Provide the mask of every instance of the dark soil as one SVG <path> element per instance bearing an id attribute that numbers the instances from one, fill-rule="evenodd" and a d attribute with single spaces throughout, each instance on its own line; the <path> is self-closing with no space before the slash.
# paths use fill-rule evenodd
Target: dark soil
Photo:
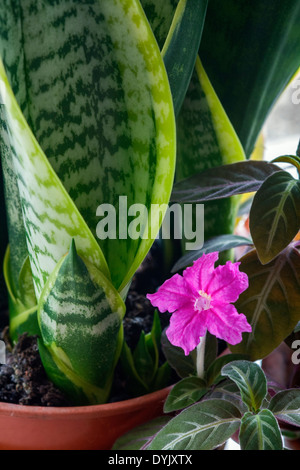
<path id="1" fill-rule="evenodd" d="M 9 339 L 9 335 L 6 316 L 2 315 L 0 319 L 0 338 L 6 342 L 6 364 L 0 365 L 0 402 L 3 402 L 35 406 L 72 406 L 61 392 L 48 380 L 40 359 L 37 343 L 37 337 L 30 337 L 25 334 L 20 337 L 18 343 L 12 348 Z M 154 309 L 146 298 L 146 294 L 154 292 L 162 280 L 159 274 L 159 268 L 157 260 L 157 249 L 153 248 L 134 277 L 126 302 L 126 314 L 124 320 L 124 338 L 130 348 L 134 349 L 143 329 L 146 333 L 151 331 Z M 112 389 L 111 402 L 129 398 L 126 380 L 119 363 L 115 372 L 115 378 Z M 160 315 L 162 329 L 168 325 L 169 318 L 167 314 Z"/>

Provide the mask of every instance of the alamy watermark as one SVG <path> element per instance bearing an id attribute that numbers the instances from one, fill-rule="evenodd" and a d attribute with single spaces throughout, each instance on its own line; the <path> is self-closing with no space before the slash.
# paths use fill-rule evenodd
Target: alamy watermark
<path id="1" fill-rule="evenodd" d="M 5 342 L 1 340 L 0 341 L 0 365 L 2 364 L 6 364 L 6 351 Z"/>
<path id="2" fill-rule="evenodd" d="M 294 340 L 291 346 L 292 349 L 295 349 L 291 357 L 292 363 L 295 365 L 299 365 L 300 363 L 300 340 Z"/>
<path id="3" fill-rule="evenodd" d="M 118 212 L 112 204 L 103 204 L 99 205 L 96 211 L 96 216 L 101 218 L 96 227 L 96 234 L 98 238 L 102 240 L 109 239 L 155 239 L 157 235 L 157 229 L 161 223 L 160 238 L 167 239 L 184 240 L 186 250 L 200 249 L 203 245 L 204 239 L 204 204 L 173 204 L 169 206 L 168 204 L 151 204 L 151 208 L 149 211 L 145 205 L 141 204 L 133 204 L 128 206 L 127 196 L 119 196 Z"/>

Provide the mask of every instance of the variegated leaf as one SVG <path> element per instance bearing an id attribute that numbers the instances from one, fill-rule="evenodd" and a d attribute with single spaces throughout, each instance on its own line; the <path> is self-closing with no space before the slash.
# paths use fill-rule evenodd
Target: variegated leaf
<path id="1" fill-rule="evenodd" d="M 125 311 L 124 303 L 117 292 L 101 272 L 87 260 L 83 261 L 77 254 L 73 241 L 70 251 L 58 264 L 45 285 L 39 302 L 38 315 L 42 338 L 46 351 L 41 347 L 41 354 L 45 369 L 53 382 L 64 390 L 75 389 L 76 393 L 70 393 L 75 403 L 79 396 L 85 396 L 86 402 L 91 403 L 99 403 L 107 401 L 115 366 L 121 350 L 122 342 L 122 321 Z"/>
<path id="2" fill-rule="evenodd" d="M 211 450 L 225 442 L 239 428 L 241 415 L 238 409 L 228 401 L 216 399 L 210 399 L 191 406 L 182 412 L 166 424 L 166 425 L 154 438 L 148 448 L 150 450 Z"/>
<path id="3" fill-rule="evenodd" d="M 30 198 L 31 211 L 26 211 L 27 230 L 34 225 L 30 238 L 36 233 L 37 219 L 47 220 L 45 209 L 53 206 L 63 220 L 57 223 L 69 236 L 62 237 L 58 227 L 53 227 L 53 213 L 48 227 L 43 227 L 43 242 L 39 249 L 50 254 L 34 260 L 34 243 L 31 239 L 30 254 L 38 293 L 46 280 L 36 280 L 44 274 L 46 278 L 70 241 L 70 234 L 75 237 L 79 251 L 81 244 L 90 245 L 82 250 L 83 254 L 108 275 L 101 251 L 90 238 L 96 235 L 97 219 L 96 210 L 101 203 L 112 204 L 116 209 L 118 229 L 124 229 L 124 221 L 119 219 L 119 195 L 127 197 L 127 206 L 138 203 L 147 205 L 166 203 L 170 194 L 174 170 L 175 142 L 175 128 L 171 95 L 167 78 L 159 51 L 140 5 L 136 0 L 92 2 L 88 5 L 72 0 L 62 2 L 54 8 L 51 2 L 36 3 L 29 0 L 13 11 L 7 1 L 0 10 L 0 15 L 4 29 L 0 47 L 6 68 L 22 109 L 39 144 L 33 138 L 20 112 L 16 120 L 9 114 L 11 133 L 17 142 L 13 142 L 14 164 L 19 177 L 25 167 L 34 174 L 45 187 L 50 183 L 52 192 L 46 187 L 50 199 L 43 195 L 43 204 L 33 200 L 33 196 L 40 191 L 40 187 L 31 190 L 26 172 L 21 190 L 22 204 Z M 110 269 L 114 285 L 121 290 L 125 287 L 150 247 L 159 229 L 160 222 L 156 212 L 152 218 L 151 235 L 142 240 L 122 239 L 122 235 L 114 240 L 98 240 Z M 62 201 L 61 189 L 66 189 L 91 232 L 82 243 L 75 231 L 83 233 L 81 219 L 65 200 L 61 208 L 54 201 Z M 21 45 L 26 61 L 27 80 L 18 84 L 16 69 L 22 73 L 21 60 L 11 44 Z M 58 184 L 52 170 L 38 167 L 37 161 L 45 160 L 43 149 L 64 187 L 57 188 Z M 30 155 L 25 163 L 18 141 L 24 140 L 32 146 L 25 152 Z M 60 238 L 62 242 L 59 253 L 52 254 L 47 245 Z M 23 37 L 19 38 L 18 22 L 22 16 Z M 67 212 L 72 214 L 73 232 L 68 224 Z M 11 25 L 13 16 L 17 16 L 14 27 L 9 29 L 5 24 Z M 23 135 L 14 136 L 23 128 Z M 91 243 L 94 259 L 90 256 Z M 36 157 L 33 165 L 33 153 Z"/>
<path id="4" fill-rule="evenodd" d="M 202 65 L 198 57 L 195 71 L 178 119 L 178 154 L 176 172 L 177 182 L 210 168 L 240 161 L 245 159 L 243 149 L 225 113 L 219 100 L 214 91 Z M 204 207 L 204 234 L 205 240 L 211 237 L 232 232 L 238 203 L 238 199 L 233 198 L 222 201 L 207 202 Z"/>
<path id="5" fill-rule="evenodd" d="M 262 409 L 259 413 L 255 414 L 248 412 L 244 415 L 241 421 L 241 426 L 239 435 L 239 439 L 242 450 L 283 450 L 283 443 L 281 433 L 276 419 L 270 410 L 266 409 Z"/>

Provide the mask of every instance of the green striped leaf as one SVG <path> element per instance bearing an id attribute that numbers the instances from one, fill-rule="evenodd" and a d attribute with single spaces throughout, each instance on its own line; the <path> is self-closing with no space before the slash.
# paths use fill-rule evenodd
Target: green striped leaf
<path id="1" fill-rule="evenodd" d="M 174 18 L 175 12 L 181 0 L 166 0 L 163 2 L 160 0 L 141 0 L 141 3 L 159 46 L 160 50 L 162 50 L 164 46 L 167 37 L 171 28 L 172 22 Z"/>
<path id="2" fill-rule="evenodd" d="M 256 141 L 266 118 L 275 102 L 298 69 L 300 64 L 299 53 L 299 37 L 300 5 L 298 0 L 293 0 L 284 3 L 280 0 L 269 1 L 265 0 L 254 0 L 247 2 L 240 0 L 211 0 L 209 4 L 199 54 L 209 77 L 238 135 L 245 150 L 246 156 L 250 157 Z"/>
<path id="3" fill-rule="evenodd" d="M 36 294 L 39 297 L 47 279 L 60 258 L 68 251 L 68 247 L 73 236 L 86 258 L 109 276 L 104 257 L 98 245 L 74 204 L 64 188 L 33 135 L 18 106 L 7 79 L 2 63 L 0 63 L 0 78 L 4 95 L 6 121 L 10 136 L 14 136 L 9 149 L 9 153 L 4 155 L 4 160 L 12 159 L 12 164 L 17 176 L 24 221 L 25 229 L 28 234 L 27 242 Z"/>
<path id="4" fill-rule="evenodd" d="M 12 253 L 10 253 L 10 275 L 15 293 L 19 288 L 19 275 L 23 264 L 28 254 L 24 225 L 17 178 L 15 172 L 11 155 L 10 139 L 6 121 L 6 115 L 4 105 L 0 107 L 0 123 L 1 127 L 0 140 L 0 153 L 2 158 L 3 178 L 4 186 L 5 206 L 8 225 L 8 234 L 9 240 L 14 248 Z"/>
<path id="5" fill-rule="evenodd" d="M 26 94 L 27 100 L 22 109 L 39 144 L 39 161 L 44 159 L 42 148 L 59 179 L 54 186 L 61 182 L 91 233 L 86 236 L 85 244 L 96 245 L 91 236 L 95 238 L 98 219 L 96 215 L 97 206 L 104 203 L 114 205 L 119 222 L 119 195 L 126 196 L 128 206 L 137 203 L 146 205 L 166 203 L 169 197 L 173 179 L 175 155 L 175 128 L 171 95 L 167 78 L 160 54 L 141 7 L 136 0 L 93 2 L 89 6 L 75 0 L 61 2 L 59 7 L 53 8 L 52 2 L 44 2 L 41 6 L 28 0 L 20 13 L 18 9 L 12 13 L 7 4 L 0 11 L 4 29 L 1 48 L 10 79 L 19 95 Z M 122 239 L 97 240 L 105 256 L 115 286 L 121 290 L 126 286 L 150 247 L 159 229 L 160 223 L 158 214 L 154 212 L 152 216 L 151 235 L 142 240 Z M 17 45 L 19 39 L 26 58 L 27 89 L 19 91 L 24 85 L 17 83 L 14 64 L 18 53 L 10 51 L 12 43 Z M 7 29 L 12 21 L 5 21 L 10 13 L 22 15 L 23 37 L 18 38 L 18 27 Z M 82 253 L 109 276 L 100 249 L 93 245 L 94 259 L 89 258 L 88 253 Z M 48 178 L 55 179 L 48 167 L 49 175 L 35 161 L 36 172 L 43 176 L 43 186 L 49 183 Z M 56 242 L 63 237 L 54 234 L 58 229 L 52 227 L 46 231 Z M 50 258 L 48 267 L 44 266 L 40 269 L 47 277 L 54 267 Z M 72 224 L 83 234 L 82 224 L 77 215 Z M 67 210 L 56 207 L 64 223 Z M 62 195 L 57 192 L 50 197 L 62 201 Z M 49 256 L 58 261 L 61 253 Z M 13 136 L 16 131 L 17 124 L 14 120 L 15 127 L 10 131 Z M 22 194 L 22 205 L 29 203 Z M 24 172 L 25 186 L 28 190 L 27 176 Z M 42 221 L 47 217 L 43 214 L 37 214 Z M 40 293 L 44 278 L 37 287 Z M 37 275 L 33 267 L 33 274 L 37 285 Z M 50 201 L 44 199 L 45 206 L 49 207 Z M 32 260 L 32 264 L 40 265 L 40 261 Z M 49 248 L 44 240 L 46 247 L 41 247 L 43 252 Z M 11 40 L 9 46 L 5 43 L 7 37 Z M 80 251 L 80 240 L 76 239 L 77 246 Z M 68 212 L 74 214 L 74 208 L 70 211 L 70 200 Z M 122 219 L 117 229 L 124 226 Z M 34 250 L 31 246 L 30 255 L 32 258 Z M 151 210 L 146 221 L 151 220 Z M 16 160 L 21 158 L 17 151 Z M 36 207 L 31 200 L 30 207 Z M 73 230 L 71 237 L 77 237 Z M 71 243 L 68 235 L 66 243 Z"/>
<path id="6" fill-rule="evenodd" d="M 283 445 L 281 433 L 276 419 L 270 410 L 265 409 L 256 414 L 253 414 L 249 412 L 245 413 L 241 421 L 241 426 L 239 436 L 240 445 L 242 450 L 283 450 Z"/>
<path id="7" fill-rule="evenodd" d="M 79 392 L 70 395 L 75 403 L 82 393 L 88 403 L 102 403 L 107 400 L 109 393 L 115 366 L 121 350 L 122 342 L 122 321 L 125 311 L 124 303 L 112 285 L 98 269 L 86 260 L 82 260 L 77 254 L 73 241 L 70 251 L 58 264 L 46 283 L 40 298 L 38 310 L 38 317 L 43 343 L 49 355 L 42 353 L 42 358 L 46 371 L 54 383 L 68 393 L 69 388 L 79 389 Z M 50 354 L 52 363 L 46 359 Z M 64 383 L 69 382 L 69 387 Z M 55 363 L 56 371 L 53 365 Z"/>
<path id="8" fill-rule="evenodd" d="M 176 173 L 176 183 L 208 169 L 245 160 L 243 149 L 232 127 L 201 63 L 198 57 L 196 67 L 184 102 L 177 120 L 178 146 Z M 204 234 L 205 240 L 218 235 L 232 233 L 239 199 L 233 198 L 221 201 L 205 203 Z"/>
<path id="9" fill-rule="evenodd" d="M 241 415 L 238 409 L 228 401 L 215 399 L 211 399 L 193 405 L 182 412 L 170 421 L 167 424 L 154 438 L 148 448 L 150 450 L 211 450 L 224 443 L 239 428 Z"/>
<path id="10" fill-rule="evenodd" d="M 224 164 L 231 163 L 245 159 L 244 153 L 233 128 L 230 123 L 215 93 L 198 57 L 197 56 L 195 69 L 192 75 L 186 96 L 177 119 L 177 151 L 176 178 L 177 182 L 210 168 Z M 169 0 L 163 3 L 156 0 L 141 0 L 158 42 L 163 52 L 169 43 L 167 36 L 172 37 L 172 28 L 171 23 L 176 7 L 180 10 L 180 2 Z M 226 233 L 232 233 L 237 206 L 237 199 L 226 200 L 226 201 L 205 203 L 205 239 Z M 197 8 L 205 7 L 204 2 L 193 2 L 198 4 Z M 202 29 L 202 24 L 199 20 L 198 29 Z M 181 40 L 184 44 L 183 34 L 181 31 Z M 172 56 L 174 64 L 177 59 Z M 167 63 L 167 70 L 171 73 Z M 176 21 L 174 16 L 173 25 Z"/>
<path id="11" fill-rule="evenodd" d="M 240 390 L 243 402 L 248 406 L 249 411 L 258 411 L 267 393 L 267 382 L 263 371 L 257 364 L 249 361 L 238 360 L 229 363 L 222 368 L 221 374 L 228 377 L 236 383 Z"/>

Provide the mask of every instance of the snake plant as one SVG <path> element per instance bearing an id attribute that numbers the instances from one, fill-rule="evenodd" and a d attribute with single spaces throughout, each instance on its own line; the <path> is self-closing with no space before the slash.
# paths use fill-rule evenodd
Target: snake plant
<path id="1" fill-rule="evenodd" d="M 78 404 L 105 402 L 109 395 L 115 366 L 123 350 L 137 382 L 145 388 L 144 369 L 138 367 L 139 353 L 131 355 L 123 341 L 122 321 L 125 313 L 124 301 L 133 276 L 148 252 L 161 226 L 160 207 L 169 203 L 174 177 L 177 182 L 209 168 L 244 160 L 250 156 L 264 121 L 275 101 L 299 66 L 299 56 L 295 41 L 300 8 L 296 0 L 283 7 L 279 1 L 254 0 L 248 4 L 239 0 L 86 0 L 68 0 L 35 2 L 31 0 L 1 0 L 0 11 L 0 145 L 9 242 L 4 261 L 4 274 L 9 296 L 11 338 L 16 341 L 21 332 L 39 335 L 39 349 L 46 370 L 51 379 Z M 235 197 L 205 204 L 205 240 L 216 235 L 232 233 L 238 202 Z M 146 208 L 140 237 L 127 237 L 129 220 L 123 218 L 122 205 L 125 196 L 127 207 L 142 206 Z M 112 207 L 115 215 L 114 236 L 99 237 L 97 229 L 104 207 Z M 165 242 L 165 252 L 171 253 L 168 269 L 174 261 L 174 239 Z M 141 337 L 139 351 L 155 346 Z M 252 72 L 247 75 L 247 88 L 244 81 L 250 57 Z M 258 31 L 260 48 L 251 48 Z M 3 203 L 0 215 L 3 224 Z"/>
<path id="2" fill-rule="evenodd" d="M 175 124 L 171 91 L 160 52 L 141 6 L 137 0 L 114 0 L 90 1 L 64 0 L 55 5 L 50 1 L 38 3 L 31 0 L 3 1 L 0 7 L 0 39 L 1 128 L 1 149 L 10 242 L 5 258 L 5 275 L 10 296 L 11 334 L 14 339 L 22 331 L 41 334 L 39 349 L 46 370 L 52 381 L 65 390 L 75 403 L 103 403 L 108 399 L 115 366 L 121 351 L 123 338 L 122 321 L 125 311 L 124 300 L 132 277 L 150 248 L 155 237 L 99 240 L 97 236 L 97 208 L 102 204 L 109 204 L 115 208 L 119 224 L 119 196 L 126 196 L 128 205 L 141 204 L 147 206 L 151 233 L 158 233 L 161 220 L 152 213 L 156 205 L 168 203 L 172 187 L 175 164 Z"/>

